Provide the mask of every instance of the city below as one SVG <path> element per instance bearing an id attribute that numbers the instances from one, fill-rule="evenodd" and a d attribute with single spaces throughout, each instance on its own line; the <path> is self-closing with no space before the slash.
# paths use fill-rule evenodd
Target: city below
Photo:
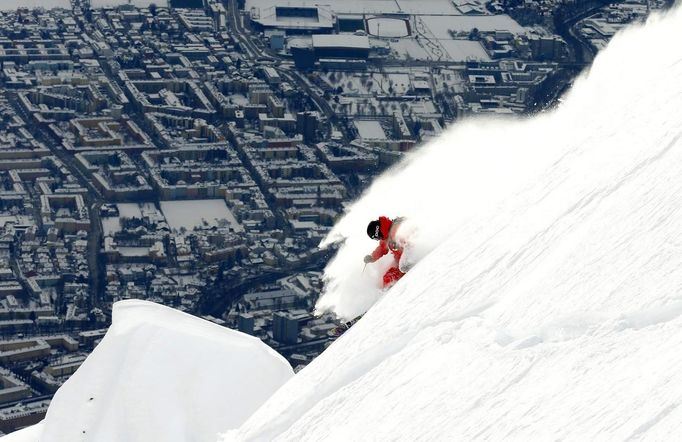
<path id="1" fill-rule="evenodd" d="M 41 421 L 56 390 L 74 373 L 108 330 L 114 301 L 139 298 L 163 304 L 257 337 L 284 356 L 298 372 L 333 342 L 339 321 L 332 314 L 314 315 L 314 306 L 323 288 L 323 270 L 335 251 L 318 247 L 347 206 L 384 170 L 461 119 L 482 116 L 526 115 L 550 109 L 616 32 L 632 22 L 642 21 L 653 11 L 671 6 L 666 1 L 458 0 L 330 0 L 324 4 L 311 0 L 163 0 L 155 2 L 144 0 L 32 0 L 0 5 L 0 436 Z M 477 146 L 451 146 L 455 149 L 473 149 Z"/>

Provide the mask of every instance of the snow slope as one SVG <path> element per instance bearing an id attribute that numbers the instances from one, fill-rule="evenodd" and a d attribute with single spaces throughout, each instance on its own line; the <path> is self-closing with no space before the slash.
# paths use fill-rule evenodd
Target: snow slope
<path id="1" fill-rule="evenodd" d="M 211 323 L 173 309 L 149 302 L 132 300 L 114 303 L 113 323 L 102 341 L 73 376 L 58 390 L 42 423 L 7 439 L 17 442 L 33 441 L 48 442 L 97 441 L 179 441 L 216 441 L 218 431 L 237 427 L 278 388 L 293 375 L 293 370 L 284 359 L 256 338 Z"/>
<path id="2" fill-rule="evenodd" d="M 645 160 L 653 152 L 666 148 L 677 133 L 678 121 L 673 115 L 679 111 L 679 46 L 664 43 L 679 37 L 677 15 L 663 23 L 650 25 L 647 29 L 632 29 L 614 39 L 606 50 L 599 55 L 587 77 L 579 80 L 558 111 L 526 119 L 478 118 L 459 123 L 440 138 L 412 154 L 409 158 L 381 177 L 337 224 L 322 246 L 344 240 L 343 247 L 325 271 L 326 291 L 317 307 L 319 311 L 333 311 L 345 318 L 352 318 L 364 312 L 380 297 L 379 284 L 386 262 L 364 268 L 362 258 L 377 245 L 364 234 L 368 221 L 381 215 L 407 217 L 401 232 L 411 245 L 403 257 L 417 262 L 449 238 L 462 258 L 474 235 L 491 235 L 519 219 L 519 211 L 544 211 L 544 197 L 551 198 L 555 211 L 568 209 L 567 197 L 576 201 L 595 189 L 610 186 L 639 161 Z M 549 218 L 526 216 L 523 235 L 536 233 Z M 517 247 L 519 243 L 509 243 L 509 248 Z"/>
<path id="3" fill-rule="evenodd" d="M 682 45 L 665 43 L 679 40 L 682 16 L 680 10 L 618 35 L 597 59 L 588 75 L 580 80 L 557 111 L 528 120 L 474 121 L 459 126 L 375 183 L 339 223 L 329 240 L 347 239 L 327 271 L 328 289 L 318 306 L 349 317 L 375 304 L 365 316 L 325 352 L 283 386 L 237 430 L 225 433 L 223 440 L 676 440 L 682 430 L 682 95 Z M 379 214 L 410 216 L 418 264 L 384 296 L 376 294 L 358 262 L 373 244 L 363 236 L 367 220 Z"/>

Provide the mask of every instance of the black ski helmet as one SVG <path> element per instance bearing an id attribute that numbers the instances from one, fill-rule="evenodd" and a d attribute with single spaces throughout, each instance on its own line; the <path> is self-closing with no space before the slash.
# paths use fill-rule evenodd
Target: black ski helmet
<path id="1" fill-rule="evenodd" d="M 368 224 L 367 229 L 367 234 L 371 239 L 375 239 L 376 240 L 381 239 L 380 224 L 378 220 L 373 220 Z"/>

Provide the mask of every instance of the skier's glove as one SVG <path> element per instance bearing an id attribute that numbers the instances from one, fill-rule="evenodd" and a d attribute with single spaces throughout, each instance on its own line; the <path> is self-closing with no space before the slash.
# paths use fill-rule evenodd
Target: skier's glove
<path id="1" fill-rule="evenodd" d="M 373 259 L 371 255 L 366 255 L 364 258 L 364 262 L 365 264 L 373 262 Z"/>

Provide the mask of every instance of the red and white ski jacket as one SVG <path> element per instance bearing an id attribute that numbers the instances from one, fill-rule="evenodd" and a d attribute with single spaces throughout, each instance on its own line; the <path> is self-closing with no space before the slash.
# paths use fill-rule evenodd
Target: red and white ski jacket
<path id="1" fill-rule="evenodd" d="M 383 239 L 381 239 L 378 246 L 371 254 L 372 260 L 375 261 L 390 252 L 392 252 L 397 262 L 399 262 L 403 251 L 402 247 L 398 242 L 395 236 L 401 220 L 400 218 L 393 220 L 383 216 L 379 217 L 380 229 Z"/>

